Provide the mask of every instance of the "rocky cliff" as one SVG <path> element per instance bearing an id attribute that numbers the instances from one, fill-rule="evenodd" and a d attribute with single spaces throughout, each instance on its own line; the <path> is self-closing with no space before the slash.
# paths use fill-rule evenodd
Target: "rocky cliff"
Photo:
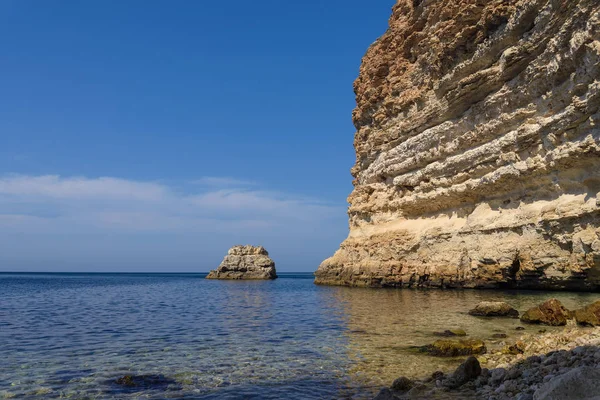
<path id="1" fill-rule="evenodd" d="M 432 287 L 503 287 L 596 290 L 600 287 L 600 0 L 399 0 L 393 9 L 388 31 L 371 46 L 364 58 L 355 87 L 357 107 L 354 111 L 356 163 L 352 170 L 355 188 L 349 199 L 350 235 L 333 257 L 323 262 L 316 273 L 316 283 L 363 286 Z"/>
<path id="2" fill-rule="evenodd" d="M 260 246 L 243 246 L 239 245 L 231 248 L 217 269 L 210 272 L 206 278 L 209 279 L 234 280 L 271 280 L 277 278 L 275 264 L 264 247 Z"/>

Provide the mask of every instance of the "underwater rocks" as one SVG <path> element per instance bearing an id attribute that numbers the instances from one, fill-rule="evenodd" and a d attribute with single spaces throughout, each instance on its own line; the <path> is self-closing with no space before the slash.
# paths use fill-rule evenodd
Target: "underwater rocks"
<path id="1" fill-rule="evenodd" d="M 256 247 L 247 245 L 249 246 L 235 246 L 230 249 L 222 262 L 217 269 L 210 272 L 206 278 L 209 279 L 235 280 L 272 280 L 277 278 L 275 264 L 264 247 L 260 246 Z"/>
<path id="2" fill-rule="evenodd" d="M 469 314 L 475 316 L 498 317 L 506 317 L 519 318 L 519 312 L 511 306 L 505 302 L 481 302 L 473 309 L 469 311 Z"/>
<path id="3" fill-rule="evenodd" d="M 434 356 L 445 357 L 454 357 L 477 354 L 484 354 L 487 350 L 483 341 L 476 339 L 467 339 L 465 340 L 438 340 L 431 344 L 418 348 L 422 351 Z"/>
<path id="4" fill-rule="evenodd" d="M 600 43 L 600 3 L 596 0 L 543 1 L 533 0 L 457 0 L 437 1 L 397 0 L 389 24 L 389 29 L 366 51 L 355 87 L 357 107 L 354 111 L 356 164 L 352 169 L 354 190 L 349 197 L 349 236 L 334 255 L 322 263 L 316 272 L 316 284 L 387 287 L 509 288 L 594 291 L 600 288 Z"/>
<path id="5" fill-rule="evenodd" d="M 529 400 L 600 400 L 600 328 L 566 328 L 559 331 L 543 334 L 528 334 L 521 337 L 513 346 L 518 347 L 520 352 L 513 354 L 507 354 L 500 351 L 489 353 L 476 359 L 470 358 L 452 374 L 448 376 L 440 372 L 422 380 L 412 380 L 409 392 L 399 391 L 392 388 L 382 390 L 380 394 L 382 400 L 415 399 L 460 399 Z"/>
<path id="6" fill-rule="evenodd" d="M 467 336 L 467 334 L 464 330 L 460 329 L 452 329 L 450 330 L 446 330 L 439 332 L 433 332 L 434 337 L 435 336 L 448 337 L 463 336 Z"/>
<path id="7" fill-rule="evenodd" d="M 550 299 L 542 304 L 526 311 L 521 317 L 521 322 L 532 324 L 541 324 L 553 326 L 562 326 L 567 325 L 567 320 L 572 319 L 571 312 L 565 308 L 559 300 L 555 299 Z"/>
<path id="8" fill-rule="evenodd" d="M 126 375 L 116 379 L 114 382 L 117 385 L 127 389 L 143 389 L 164 390 L 168 388 L 173 389 L 180 389 L 180 385 L 174 380 L 162 375 Z"/>

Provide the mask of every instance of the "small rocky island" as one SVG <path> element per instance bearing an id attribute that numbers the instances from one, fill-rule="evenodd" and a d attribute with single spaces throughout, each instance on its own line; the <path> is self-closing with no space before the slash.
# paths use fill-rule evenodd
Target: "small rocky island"
<path id="1" fill-rule="evenodd" d="M 235 280 L 272 280 L 277 278 L 276 270 L 274 261 L 269 256 L 269 254 L 265 248 L 261 246 L 252 246 L 248 245 L 244 246 L 239 245 L 231 248 L 218 268 L 210 272 L 206 278 L 209 279 Z"/>

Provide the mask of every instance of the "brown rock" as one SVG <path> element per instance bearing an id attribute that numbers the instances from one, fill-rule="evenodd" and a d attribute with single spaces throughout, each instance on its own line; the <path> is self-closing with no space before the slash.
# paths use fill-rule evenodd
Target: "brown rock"
<path id="1" fill-rule="evenodd" d="M 469 339 L 467 340 L 436 340 L 433 344 L 422 347 L 421 350 L 435 356 L 446 357 L 454 357 L 478 354 L 484 354 L 487 350 L 483 341 L 475 339 Z"/>
<path id="2" fill-rule="evenodd" d="M 583 326 L 590 326 L 594 327 L 596 326 L 600 326 L 600 300 L 599 300 L 581 309 L 575 311 L 574 314 L 577 324 Z"/>
<path id="3" fill-rule="evenodd" d="M 478 316 L 497 317 L 495 316 L 518 318 L 520 313 L 506 302 L 481 302 L 473 309 L 469 311 L 469 315 Z"/>
<path id="4" fill-rule="evenodd" d="M 563 326 L 567 324 L 567 320 L 571 318 L 571 313 L 556 299 L 550 299 L 542 304 L 532 308 L 525 312 L 521 317 L 522 322 L 533 324 L 541 324 L 553 326 Z"/>
<path id="5" fill-rule="evenodd" d="M 525 350 L 525 344 L 521 341 L 517 341 L 516 343 L 509 345 L 504 346 L 504 348 L 502 348 L 501 353 L 506 354 L 514 355 L 523 354 Z"/>

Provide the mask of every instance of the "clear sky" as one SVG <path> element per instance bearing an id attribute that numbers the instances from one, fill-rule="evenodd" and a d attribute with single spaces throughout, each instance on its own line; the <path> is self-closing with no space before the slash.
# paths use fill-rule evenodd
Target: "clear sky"
<path id="1" fill-rule="evenodd" d="M 354 161 L 351 113 L 355 103 L 352 85 L 367 47 L 385 31 L 393 0 L 309 0 L 298 2 L 275 0 L 189 0 L 65 1 L 1 0 L 0 11 L 0 271 L 146 271 L 203 272 L 214 268 L 233 244 L 262 244 L 270 251 L 280 271 L 314 271 L 322 260 L 332 254 L 347 235 L 346 198 L 352 188 L 349 170 Z"/>

